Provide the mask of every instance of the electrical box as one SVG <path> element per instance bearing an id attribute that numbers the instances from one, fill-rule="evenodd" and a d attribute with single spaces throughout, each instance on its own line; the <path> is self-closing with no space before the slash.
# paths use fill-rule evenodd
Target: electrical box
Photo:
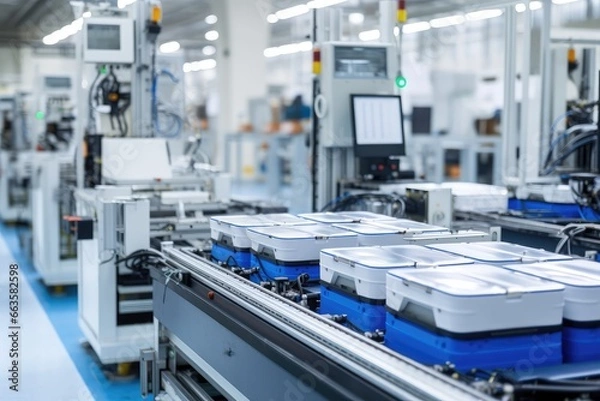
<path id="1" fill-rule="evenodd" d="M 412 184 L 406 188 L 406 196 L 416 206 L 411 210 L 406 212 L 410 219 L 434 225 L 445 227 L 450 227 L 453 215 L 453 207 L 452 190 L 449 188 L 443 188 L 436 184 Z"/>
<path id="2" fill-rule="evenodd" d="M 323 44 L 321 51 L 323 63 L 323 71 L 321 75 L 321 98 L 315 105 L 315 109 L 320 116 L 322 126 L 320 130 L 321 134 L 320 141 L 323 146 L 332 147 L 352 147 L 354 143 L 351 121 L 351 95 L 389 95 L 394 93 L 395 78 L 397 71 L 397 62 L 394 44 L 375 44 L 330 42 Z"/>
<path id="3" fill-rule="evenodd" d="M 104 203 L 103 208 L 104 222 L 103 226 L 104 250 L 111 250 L 117 255 L 124 257 L 136 251 L 149 248 L 150 244 L 150 202 L 147 198 L 126 197 L 120 198 Z"/>
<path id="4" fill-rule="evenodd" d="M 85 63 L 116 64 L 131 64 L 135 61 L 134 42 L 134 20 L 127 18 L 115 18 L 97 17 L 84 19 L 83 34 L 83 55 Z"/>

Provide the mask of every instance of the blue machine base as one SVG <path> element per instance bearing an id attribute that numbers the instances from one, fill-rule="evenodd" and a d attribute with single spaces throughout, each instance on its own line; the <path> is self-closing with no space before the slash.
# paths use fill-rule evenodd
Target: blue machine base
<path id="1" fill-rule="evenodd" d="M 349 323 L 357 329 L 364 332 L 379 330 L 384 330 L 386 323 L 386 312 L 385 305 L 374 305 L 349 296 L 321 285 L 321 300 L 319 314 L 346 314 Z"/>
<path id="2" fill-rule="evenodd" d="M 251 251 L 236 251 L 217 244 L 213 244 L 211 252 L 213 258 L 220 262 L 225 263 L 230 266 L 243 268 L 247 269 L 251 267 Z"/>
<path id="3" fill-rule="evenodd" d="M 461 340 L 439 335 L 395 317 L 387 312 L 386 323 L 385 345 L 399 353 L 427 365 L 453 363 L 459 371 L 465 371 L 475 368 L 488 370 L 503 369 L 512 369 L 518 372 L 526 372 L 542 366 L 560 365 L 562 361 L 562 355 L 561 332 L 500 337 L 493 337 L 474 340 Z"/>
<path id="4" fill-rule="evenodd" d="M 594 328 L 583 328 L 563 327 L 563 358 L 565 363 L 569 363 L 593 361 L 600 361 L 600 327 Z"/>
<path id="5" fill-rule="evenodd" d="M 508 210 L 518 211 L 522 213 L 528 218 L 535 219 L 552 218 L 573 219 L 577 220 L 594 221 L 600 220 L 600 213 L 588 206 L 582 207 L 575 203 L 568 204 L 554 203 L 532 200 L 523 200 L 513 198 L 509 200 Z"/>
<path id="6" fill-rule="evenodd" d="M 267 259 L 257 257 L 256 255 L 252 254 L 251 259 L 251 267 L 259 267 L 261 270 L 260 274 L 263 279 L 271 280 L 278 277 L 285 277 L 291 281 L 295 281 L 300 275 L 305 273 L 309 275 L 309 279 L 308 282 L 314 282 L 319 280 L 320 272 L 320 267 L 318 264 L 302 265 L 279 265 Z"/>

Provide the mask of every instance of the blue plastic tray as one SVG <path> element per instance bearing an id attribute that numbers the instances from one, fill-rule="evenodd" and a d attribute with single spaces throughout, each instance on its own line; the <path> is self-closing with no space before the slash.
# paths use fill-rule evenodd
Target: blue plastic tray
<path id="1" fill-rule="evenodd" d="M 386 321 L 386 313 L 385 304 L 378 305 L 366 302 L 321 285 L 321 301 L 319 314 L 346 314 L 350 325 L 359 330 L 365 332 L 385 329 Z"/>
<path id="2" fill-rule="evenodd" d="M 437 334 L 398 318 L 388 312 L 386 316 L 386 324 L 385 345 L 399 353 L 427 365 L 453 363 L 458 370 L 465 371 L 475 368 L 488 370 L 503 369 L 512 369 L 517 372 L 527 372 L 537 367 L 545 366 L 558 365 L 562 363 L 562 332 L 492 337 L 477 339 L 455 339 Z"/>

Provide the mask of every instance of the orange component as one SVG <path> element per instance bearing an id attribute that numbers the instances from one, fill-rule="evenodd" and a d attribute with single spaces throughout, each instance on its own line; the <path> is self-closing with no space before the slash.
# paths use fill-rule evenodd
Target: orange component
<path id="1" fill-rule="evenodd" d="M 215 292 L 211 291 L 209 291 L 207 295 L 210 300 L 214 300 L 215 296 Z"/>
<path id="2" fill-rule="evenodd" d="M 162 20 L 162 8 L 158 5 L 153 5 L 151 11 L 151 18 L 150 18 L 152 23 L 159 24 Z"/>
<path id="3" fill-rule="evenodd" d="M 568 62 L 571 63 L 575 63 L 577 60 L 576 52 L 574 48 L 572 47 L 571 46 L 568 50 Z"/>

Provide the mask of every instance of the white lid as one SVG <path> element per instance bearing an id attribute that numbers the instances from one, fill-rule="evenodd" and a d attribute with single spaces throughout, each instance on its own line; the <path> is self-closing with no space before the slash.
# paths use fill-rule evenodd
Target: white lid
<path id="1" fill-rule="evenodd" d="M 521 261 L 522 257 L 516 254 L 479 245 L 479 243 L 453 243 L 449 244 L 443 244 L 427 245 L 428 248 L 447 252 L 469 258 L 479 262 L 488 263 L 517 263 Z"/>
<path id="2" fill-rule="evenodd" d="M 332 226 L 353 232 L 363 235 L 388 235 L 397 234 L 397 230 L 389 227 L 381 227 L 363 223 L 350 223 L 346 224 L 335 224 Z"/>
<path id="3" fill-rule="evenodd" d="M 600 287 L 600 263 L 582 259 L 574 259 L 570 260 L 557 262 L 547 262 L 531 264 L 513 265 L 504 266 L 505 268 L 553 281 L 571 287 Z"/>
<path id="4" fill-rule="evenodd" d="M 383 221 L 373 221 L 368 223 L 379 227 L 396 229 L 395 230 L 400 233 L 413 232 L 425 233 L 426 232 L 446 232 L 450 231 L 446 228 L 423 223 L 405 219 L 395 219 L 397 220 Z"/>
<path id="5" fill-rule="evenodd" d="M 373 221 L 382 220 L 395 220 L 396 218 L 387 215 L 374 213 L 365 211 L 346 211 L 337 213 L 344 216 L 344 217 L 348 217 L 352 218 L 355 222 Z"/>
<path id="6" fill-rule="evenodd" d="M 473 264 L 472 260 L 463 257 L 457 256 L 444 252 L 433 250 L 426 247 L 415 245 L 399 245 L 397 246 L 386 246 L 384 249 L 401 257 L 409 259 L 415 262 L 419 266 L 445 266 L 469 264 Z"/>
<path id="7" fill-rule="evenodd" d="M 269 226 L 274 225 L 274 223 L 265 219 L 263 215 L 225 215 L 221 216 L 215 216 L 211 217 L 211 220 L 220 224 L 224 224 L 232 226 L 241 227 L 250 227 Z"/>
<path id="8" fill-rule="evenodd" d="M 519 256 L 525 261 L 529 259 L 536 261 L 556 261 L 573 259 L 569 256 L 559 254 L 541 249 L 538 249 L 511 243 L 494 241 L 489 241 L 487 242 L 481 242 L 476 245 L 491 249 L 511 253 Z"/>
<path id="9" fill-rule="evenodd" d="M 352 265 L 357 264 L 372 268 L 384 269 L 401 268 L 406 268 L 415 267 L 415 262 L 409 259 L 387 251 L 385 248 L 375 247 L 358 247 L 356 248 L 346 248 L 326 249 L 321 251 L 321 253 L 332 257 L 338 262 Z"/>
<path id="10" fill-rule="evenodd" d="M 308 225 L 313 223 L 301 218 L 291 214 L 287 213 L 277 213 L 273 214 L 267 214 L 263 215 L 264 219 L 277 225 Z"/>
<path id="11" fill-rule="evenodd" d="M 341 214 L 335 213 L 328 212 L 324 213 L 314 213 L 300 214 L 299 217 L 309 220 L 321 223 L 329 224 L 342 223 L 351 223 L 356 221 L 356 219 L 352 217 Z"/>
<path id="12" fill-rule="evenodd" d="M 285 240 L 300 239 L 318 239 L 350 237 L 356 237 L 357 234 L 344 230 L 330 226 L 315 224 L 313 225 L 299 226 L 282 226 L 260 227 L 250 228 L 249 231 L 263 236 Z M 301 252 L 300 248 L 298 251 Z"/>
<path id="13" fill-rule="evenodd" d="M 397 269 L 387 272 L 391 276 L 401 279 L 406 285 L 415 284 L 425 288 L 429 291 L 436 291 L 459 297 L 466 297 L 500 295 L 514 296 L 526 293 L 563 291 L 565 286 L 534 277 L 514 272 L 493 266 L 478 264 L 467 267 L 450 267 L 426 269 Z"/>

